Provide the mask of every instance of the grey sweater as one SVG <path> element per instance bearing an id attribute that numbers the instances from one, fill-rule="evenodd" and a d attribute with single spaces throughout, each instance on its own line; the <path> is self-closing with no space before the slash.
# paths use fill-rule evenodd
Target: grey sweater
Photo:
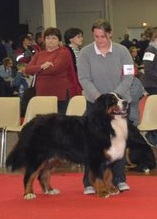
<path id="1" fill-rule="evenodd" d="M 133 65 L 133 61 L 131 56 L 128 50 L 123 46 L 117 43 L 112 42 L 112 52 L 108 52 L 105 57 L 101 55 L 97 55 L 94 47 L 94 43 L 88 45 L 82 48 L 79 54 L 78 61 L 78 75 L 81 86 L 82 85 L 86 99 L 91 102 L 94 102 L 97 97 L 104 93 L 114 92 L 118 93 L 129 102 L 131 102 L 130 89 L 133 81 L 134 75 L 123 75 L 123 69 L 124 65 Z"/>

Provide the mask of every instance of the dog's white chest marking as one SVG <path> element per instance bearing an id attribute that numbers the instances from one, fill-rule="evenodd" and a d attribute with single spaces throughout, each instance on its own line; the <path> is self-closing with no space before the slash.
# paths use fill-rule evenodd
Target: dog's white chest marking
<path id="1" fill-rule="evenodd" d="M 128 134 L 127 122 L 126 119 L 121 117 L 122 116 L 117 115 L 114 120 L 111 121 L 111 124 L 113 128 L 115 131 L 115 136 L 111 136 L 111 146 L 106 152 L 106 153 L 109 157 L 111 162 L 115 161 L 116 160 L 121 159 L 123 157 L 126 145 L 126 141 Z"/>

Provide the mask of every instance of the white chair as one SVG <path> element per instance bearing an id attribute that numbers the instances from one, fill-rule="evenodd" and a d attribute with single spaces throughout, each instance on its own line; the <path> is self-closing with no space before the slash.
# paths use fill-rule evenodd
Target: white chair
<path id="1" fill-rule="evenodd" d="M 58 100 L 57 96 L 36 96 L 32 98 L 31 98 L 29 102 L 27 107 L 26 112 L 24 119 L 23 124 L 15 127 L 10 127 L 12 126 L 7 127 L 7 131 L 9 131 L 20 132 L 24 125 L 36 116 L 39 115 L 54 113 L 57 113 L 58 111 Z"/>
<path id="2" fill-rule="evenodd" d="M 82 95 L 77 95 L 79 96 L 75 96 L 71 98 L 67 107 L 66 114 L 67 115 L 71 115 L 82 116 L 86 110 L 86 100 L 84 96 Z"/>
<path id="3" fill-rule="evenodd" d="M 150 95 L 146 100 L 142 116 L 140 124 L 139 123 L 138 128 L 145 139 L 149 145 L 154 146 L 150 144 L 147 140 L 145 136 L 145 135 L 148 131 L 157 130 L 157 95 Z"/>
<path id="4" fill-rule="evenodd" d="M 8 131 L 12 132 L 16 132 L 18 133 L 22 130 L 23 126 L 37 115 L 41 115 L 53 113 L 57 113 L 58 111 L 58 98 L 55 96 L 36 96 L 32 98 L 31 98 L 29 102 L 27 107 L 26 112 L 23 123 L 22 125 L 15 126 L 11 126 L 11 125 L 6 127 L 5 131 L 8 132 Z M 5 142 L 4 146 L 6 149 L 6 144 L 7 140 L 5 135 Z M 4 165 L 5 165 L 6 158 L 6 154 L 5 152 Z"/>
<path id="5" fill-rule="evenodd" d="M 148 96 L 147 100 L 146 100 L 142 116 L 140 124 L 138 125 L 138 129 L 141 131 L 145 131 L 156 130 L 157 128 L 157 95 L 151 95 L 149 96 Z"/>
<path id="6" fill-rule="evenodd" d="M 73 97 L 72 97 L 69 102 L 68 107 L 67 105 L 66 115 L 71 116 L 69 115 L 74 116 L 81 116 L 85 113 L 86 109 L 86 100 L 84 96 L 82 95 L 78 95 Z M 82 165 L 78 164 L 78 168 L 82 167 L 80 166 Z"/>
<path id="7" fill-rule="evenodd" d="M 0 97 L 0 127 L 2 131 L 1 146 L 0 163 L 0 167 L 4 166 L 6 158 L 6 137 L 7 133 L 6 130 L 8 126 L 12 126 L 14 128 L 18 127 L 20 124 L 20 98 L 18 97 Z"/>

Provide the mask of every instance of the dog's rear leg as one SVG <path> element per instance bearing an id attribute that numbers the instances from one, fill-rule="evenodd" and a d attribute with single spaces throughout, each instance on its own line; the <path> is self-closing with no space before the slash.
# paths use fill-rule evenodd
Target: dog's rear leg
<path id="1" fill-rule="evenodd" d="M 110 168 L 106 168 L 103 173 L 103 182 L 105 187 L 107 191 L 110 195 L 114 195 L 119 193 L 119 190 L 114 186 L 112 182 L 113 176 L 112 172 Z"/>
<path id="2" fill-rule="evenodd" d="M 51 178 L 51 174 L 52 170 L 50 166 L 48 167 L 46 169 L 46 167 L 40 171 L 38 178 L 39 182 L 43 192 L 46 194 L 52 195 L 56 195 L 60 193 L 61 192 L 57 189 L 52 187 L 51 184 L 50 180 Z"/>
<path id="3" fill-rule="evenodd" d="M 24 178 L 24 190 L 25 188 L 24 193 L 24 199 L 28 199 L 27 200 L 36 198 L 36 196 L 33 191 L 33 184 L 37 174 L 37 172 L 33 172 L 28 169 L 26 169 L 26 172 Z"/>

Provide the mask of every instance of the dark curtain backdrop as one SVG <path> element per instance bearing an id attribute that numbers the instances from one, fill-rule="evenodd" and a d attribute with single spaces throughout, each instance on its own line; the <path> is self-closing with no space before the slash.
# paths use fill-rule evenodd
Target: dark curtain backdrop
<path id="1" fill-rule="evenodd" d="M 0 3 L 0 34 L 2 37 L 2 39 L 5 39 L 9 37 L 14 38 L 12 39 L 17 40 L 17 38 L 19 34 L 19 0 L 1 0 Z"/>

